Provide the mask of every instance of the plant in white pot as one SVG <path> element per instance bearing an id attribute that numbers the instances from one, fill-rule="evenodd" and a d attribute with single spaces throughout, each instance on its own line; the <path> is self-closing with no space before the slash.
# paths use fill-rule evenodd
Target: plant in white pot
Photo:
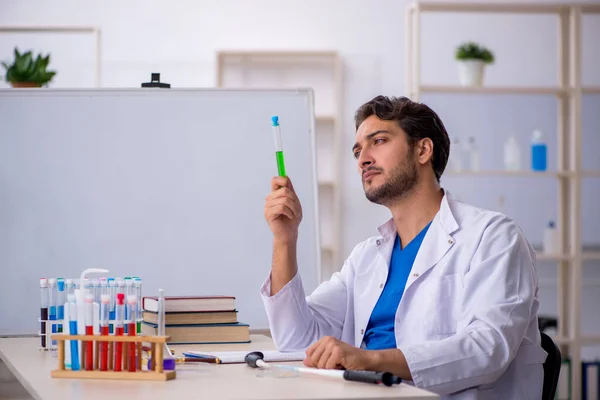
<path id="1" fill-rule="evenodd" d="M 458 61 L 459 77 L 460 84 L 464 86 L 482 86 L 484 77 L 485 66 L 489 64 L 493 64 L 495 60 L 493 53 L 488 49 L 474 42 L 468 42 L 460 45 L 456 50 L 455 58 Z"/>

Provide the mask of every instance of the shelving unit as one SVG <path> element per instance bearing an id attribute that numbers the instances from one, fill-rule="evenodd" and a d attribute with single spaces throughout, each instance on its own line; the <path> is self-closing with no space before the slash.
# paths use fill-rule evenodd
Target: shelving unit
<path id="1" fill-rule="evenodd" d="M 95 38 L 96 55 L 95 74 L 95 81 L 96 87 L 100 87 L 102 78 L 102 68 L 101 70 L 102 60 L 101 31 L 99 27 L 93 26 L 67 26 L 63 25 L 57 26 L 32 25 L 24 26 L 12 25 L 14 26 L 0 26 L 0 34 L 4 33 L 8 34 L 13 33 L 34 33 L 57 34 L 92 34 Z"/>
<path id="2" fill-rule="evenodd" d="M 217 53 L 216 87 L 245 88 L 289 88 L 312 87 L 315 95 L 315 127 L 317 162 L 319 222 L 320 231 L 321 263 L 321 281 L 328 279 L 332 273 L 340 270 L 342 260 L 341 187 L 342 107 L 342 62 L 337 52 L 321 51 L 221 51 Z"/>
<path id="3" fill-rule="evenodd" d="M 489 171 L 452 173 L 448 175 L 468 175 L 519 177 L 541 177 L 557 179 L 559 188 L 558 203 L 558 224 L 560 228 L 560 254 L 538 254 L 538 260 L 556 261 L 558 265 L 558 332 L 554 339 L 561 347 L 564 355 L 568 355 L 571 361 L 571 399 L 581 399 L 581 345 L 600 344 L 600 335 L 581 335 L 581 307 L 582 265 L 584 260 L 600 260 L 600 252 L 584 252 L 582 246 L 582 221 L 581 198 L 583 177 L 600 177 L 600 171 L 582 171 L 581 159 L 582 149 L 582 94 L 600 94 L 600 86 L 584 87 L 581 81 L 581 37 L 582 13 L 600 13 L 600 4 L 548 3 L 513 4 L 496 2 L 475 3 L 421 2 L 417 1 L 407 7 L 405 16 L 406 38 L 406 89 L 409 97 L 417 101 L 425 93 L 496 95 L 542 95 L 555 96 L 558 101 L 558 171 L 541 173 L 531 172 Z M 559 21 L 558 46 L 559 83 L 557 87 L 500 87 L 496 86 L 470 87 L 455 85 L 440 85 L 422 84 L 420 76 L 421 54 L 421 14 L 426 12 L 449 13 L 555 14 Z"/>

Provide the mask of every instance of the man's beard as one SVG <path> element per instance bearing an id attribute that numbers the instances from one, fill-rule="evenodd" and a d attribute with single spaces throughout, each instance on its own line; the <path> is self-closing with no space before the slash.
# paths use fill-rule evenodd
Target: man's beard
<path id="1" fill-rule="evenodd" d="M 391 170 L 389 179 L 378 187 L 371 188 L 370 190 L 365 188 L 365 194 L 368 200 L 376 204 L 385 205 L 391 204 L 396 201 L 409 194 L 416 184 L 418 180 L 418 173 L 413 159 L 412 158 L 406 162 L 402 162 Z"/>

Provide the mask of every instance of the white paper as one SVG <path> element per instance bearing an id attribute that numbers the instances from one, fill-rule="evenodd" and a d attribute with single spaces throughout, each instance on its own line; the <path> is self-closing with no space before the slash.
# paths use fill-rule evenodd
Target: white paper
<path id="1" fill-rule="evenodd" d="M 220 359 L 221 363 L 245 363 L 245 356 L 249 353 L 255 351 L 261 351 L 264 355 L 264 361 L 268 362 L 289 361 L 301 361 L 305 358 L 306 354 L 304 351 L 298 352 L 282 352 L 271 350 L 250 350 L 248 351 L 231 351 L 211 352 L 191 351 L 185 352 L 191 355 L 213 357 Z"/>

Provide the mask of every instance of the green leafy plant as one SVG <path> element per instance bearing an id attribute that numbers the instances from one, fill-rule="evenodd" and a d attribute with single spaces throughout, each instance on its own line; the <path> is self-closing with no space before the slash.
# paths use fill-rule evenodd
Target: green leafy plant
<path id="1" fill-rule="evenodd" d="M 457 60 L 478 60 L 482 61 L 487 64 L 492 64 L 495 60 L 494 54 L 488 49 L 476 43 L 472 42 L 468 42 L 460 45 L 456 50 L 455 56 Z"/>
<path id="2" fill-rule="evenodd" d="M 24 83 L 33 86 L 42 86 L 50 82 L 53 78 L 56 72 L 47 70 L 48 65 L 50 61 L 50 56 L 49 54 L 44 57 L 39 53 L 35 59 L 31 50 L 21 54 L 16 47 L 14 50 L 14 61 L 10 65 L 4 62 L 1 62 L 6 70 L 5 80 L 11 83 L 15 86 Z"/>

